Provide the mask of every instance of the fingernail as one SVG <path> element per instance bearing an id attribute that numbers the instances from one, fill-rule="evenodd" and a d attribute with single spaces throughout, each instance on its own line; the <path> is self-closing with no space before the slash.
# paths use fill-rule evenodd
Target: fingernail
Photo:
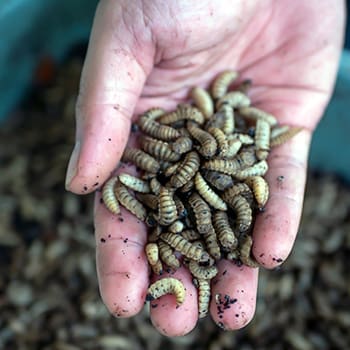
<path id="1" fill-rule="evenodd" d="M 69 161 L 66 177 L 65 186 L 66 190 L 69 190 L 71 182 L 76 175 L 77 171 L 77 167 L 80 151 L 80 141 L 77 141 L 74 148 Z"/>

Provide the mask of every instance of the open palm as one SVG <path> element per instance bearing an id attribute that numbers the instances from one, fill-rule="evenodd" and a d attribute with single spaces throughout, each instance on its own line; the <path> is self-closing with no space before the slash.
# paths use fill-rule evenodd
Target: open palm
<path id="1" fill-rule="evenodd" d="M 297 231 L 301 213 L 305 182 L 308 151 L 312 132 L 321 116 L 331 94 L 341 48 L 344 22 L 344 3 L 329 0 L 293 1 L 218 1 L 210 0 L 193 2 L 179 1 L 100 1 L 82 77 L 77 109 L 77 143 L 70 162 L 66 188 L 81 195 L 97 189 L 110 175 L 117 165 L 128 139 L 132 118 L 150 107 L 159 106 L 169 110 L 187 98 L 188 89 L 193 86 L 207 86 L 218 73 L 228 68 L 238 70 L 242 79 L 251 78 L 254 84 L 249 92 L 253 105 L 276 115 L 280 123 L 301 126 L 305 129 L 289 142 L 273 150 L 268 158 L 269 170 L 267 176 L 271 194 L 265 213 L 259 215 L 255 224 L 253 253 L 257 261 L 267 268 L 273 268 L 284 261 L 291 250 Z M 143 306 L 149 281 L 149 271 L 143 249 L 146 241 L 146 227 L 124 210 L 123 221 L 109 213 L 100 202 L 97 194 L 95 213 L 98 275 L 102 297 L 110 312 L 119 317 L 129 317 L 139 312 Z M 237 266 L 223 259 L 219 264 L 219 272 L 212 287 L 213 294 L 220 293 L 238 301 L 222 314 L 218 313 L 214 299 L 211 303 L 211 313 L 214 321 L 226 329 L 237 329 L 247 324 L 254 315 L 258 274 L 258 269 Z M 187 291 L 185 304 L 176 309 L 173 296 L 164 296 L 156 308 L 151 308 L 152 323 L 163 333 L 170 336 L 187 334 L 197 323 L 197 294 L 187 270 L 181 267 L 174 275 L 185 283 Z"/>

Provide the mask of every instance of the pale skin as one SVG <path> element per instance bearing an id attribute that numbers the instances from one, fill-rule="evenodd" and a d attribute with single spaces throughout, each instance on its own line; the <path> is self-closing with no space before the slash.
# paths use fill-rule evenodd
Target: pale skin
<path id="1" fill-rule="evenodd" d="M 117 165 L 128 139 L 131 124 L 142 111 L 154 106 L 170 109 L 186 99 L 190 86 L 207 87 L 217 73 L 228 68 L 238 70 L 242 79 L 251 78 L 254 84 L 249 93 L 254 105 L 277 116 L 280 123 L 301 126 L 304 130 L 285 144 L 274 149 L 269 156 L 269 170 L 267 176 L 271 195 L 264 213 L 259 216 L 255 224 L 253 254 L 261 265 L 270 269 L 283 263 L 291 251 L 297 232 L 301 214 L 305 184 L 308 152 L 312 133 L 321 117 L 332 91 L 342 45 L 345 17 L 344 2 L 331 0 L 290 1 L 286 0 L 246 1 L 151 1 L 103 0 L 98 6 L 82 75 L 76 111 L 77 125 L 76 137 L 77 143 L 69 164 L 66 187 L 74 193 L 83 194 L 96 190 L 110 175 Z M 123 222 L 108 212 L 100 202 L 97 192 L 94 216 L 97 250 L 97 267 L 101 296 L 109 311 L 117 317 L 130 317 L 138 313 L 143 307 L 150 279 L 144 248 L 146 240 L 146 227 L 126 211 L 122 211 Z M 212 288 L 213 294 L 227 294 L 237 301 L 220 316 L 215 300 L 211 301 L 210 311 L 215 322 L 227 330 L 239 329 L 247 324 L 254 316 L 257 289 L 258 269 L 237 266 L 227 261 L 220 261 L 218 278 Z M 197 296 L 188 271 L 183 267 L 173 275 L 184 282 L 187 290 L 185 303 L 177 309 L 174 296 L 168 295 L 154 302 L 159 307 L 151 308 L 151 320 L 159 331 L 168 336 L 184 335 L 191 331 L 197 323 Z"/>

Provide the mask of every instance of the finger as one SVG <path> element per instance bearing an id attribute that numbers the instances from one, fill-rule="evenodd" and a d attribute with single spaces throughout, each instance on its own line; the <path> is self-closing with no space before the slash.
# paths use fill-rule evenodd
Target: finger
<path id="1" fill-rule="evenodd" d="M 76 108 L 76 144 L 69 163 L 66 180 L 66 188 L 71 191 L 80 194 L 91 192 L 104 182 L 119 160 L 128 138 L 132 115 L 147 76 L 151 69 L 153 62 L 153 47 L 147 35 L 150 30 L 141 26 L 137 20 L 138 12 L 133 23 L 140 28 L 129 28 L 123 19 L 125 14 L 121 4 L 111 1 L 101 1 L 97 9 L 87 54 L 83 69 L 80 85 L 80 90 Z"/>
<path id="2" fill-rule="evenodd" d="M 256 221 L 253 235 L 254 239 L 253 249 L 252 247 L 253 254 L 257 261 L 266 268 L 273 268 L 285 261 L 291 250 L 295 240 L 300 220 L 302 209 L 306 178 L 307 159 L 311 136 L 309 131 L 303 130 L 286 143 L 273 149 L 268 159 L 269 169 L 266 178 L 269 184 L 270 192 L 270 197 L 265 208 L 264 212 L 259 214 Z"/>
<path id="3" fill-rule="evenodd" d="M 212 283 L 212 298 L 210 306 L 210 312 L 215 323 L 221 328 L 225 330 L 234 330 L 242 328 L 250 322 L 253 317 L 255 312 L 258 277 L 258 269 L 245 266 L 239 266 L 227 260 L 221 260 L 218 264 L 219 271 Z"/>
<path id="4" fill-rule="evenodd" d="M 134 215 L 121 208 L 121 215 L 117 216 L 110 213 L 105 207 L 101 200 L 101 195 L 97 191 L 95 202 L 95 220 L 96 254 L 97 270 L 101 296 L 108 310 L 116 317 L 129 317 L 138 313 L 143 307 L 148 286 L 149 281 L 148 277 L 149 273 L 147 260 L 144 251 L 144 247 L 146 240 L 146 227 L 143 223 L 136 219 Z"/>
<path id="5" fill-rule="evenodd" d="M 160 278 L 169 277 L 173 277 L 183 282 L 186 290 L 186 296 L 182 306 L 177 307 L 174 295 L 165 295 L 158 299 L 151 302 L 151 319 L 152 323 L 159 332 L 169 337 L 185 335 L 191 331 L 196 325 L 198 318 L 197 291 L 192 282 L 191 276 L 187 269 L 182 267 L 172 274 L 163 274 Z"/>

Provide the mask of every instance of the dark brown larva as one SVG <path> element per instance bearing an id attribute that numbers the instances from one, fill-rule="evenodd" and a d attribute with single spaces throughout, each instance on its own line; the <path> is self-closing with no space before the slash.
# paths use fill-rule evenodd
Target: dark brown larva
<path id="1" fill-rule="evenodd" d="M 218 75 L 215 79 L 212 84 L 211 90 L 211 94 L 214 99 L 218 99 L 225 95 L 227 92 L 229 85 L 238 77 L 238 73 L 234 71 L 230 70 L 226 70 Z"/>
<path id="2" fill-rule="evenodd" d="M 237 228 L 240 232 L 244 232 L 248 230 L 250 227 L 252 223 L 253 216 L 252 215 L 252 210 L 250 205 L 248 201 L 243 196 L 239 195 L 229 199 L 228 203 L 236 213 L 236 220 Z"/>
<path id="3" fill-rule="evenodd" d="M 191 89 L 190 94 L 191 98 L 194 100 L 194 103 L 199 109 L 202 113 L 206 119 L 208 119 L 213 115 L 214 109 L 214 104 L 212 99 L 210 95 L 205 89 L 199 87 L 195 87 Z"/>
<path id="4" fill-rule="evenodd" d="M 222 199 L 226 202 L 229 202 L 231 198 L 233 198 L 239 195 L 241 195 L 250 201 L 252 198 L 253 200 L 253 195 L 252 191 L 249 186 L 245 183 L 236 183 L 236 184 L 225 190 L 222 195 Z"/>
<path id="5" fill-rule="evenodd" d="M 142 149 L 153 157 L 158 160 L 174 162 L 174 161 L 178 161 L 180 159 L 180 155 L 176 153 L 173 151 L 168 143 L 163 141 L 154 139 L 146 136 L 147 137 L 141 137 L 140 144 Z"/>
<path id="6" fill-rule="evenodd" d="M 195 218 L 197 230 L 200 232 L 198 233 L 204 234 L 208 233 L 212 224 L 211 223 L 212 221 L 210 208 L 206 202 L 196 193 L 194 193 L 189 197 L 188 201 L 193 211 Z"/>
<path id="7" fill-rule="evenodd" d="M 176 189 L 181 187 L 187 183 L 187 182 L 193 178 L 198 170 L 200 163 L 200 159 L 197 153 L 198 152 L 192 151 L 187 154 L 184 160 L 178 170 L 170 179 L 170 183 L 172 187 Z"/>
<path id="8" fill-rule="evenodd" d="M 240 247 L 239 251 L 240 255 L 240 259 L 244 265 L 254 268 L 258 267 L 259 265 L 254 259 L 251 255 L 251 250 L 253 242 L 252 237 L 249 235 L 243 234 L 240 240 Z"/>
<path id="9" fill-rule="evenodd" d="M 189 229 L 185 230 L 184 229 L 181 233 L 181 236 L 186 239 L 186 240 L 190 242 L 200 239 L 201 235 L 200 234 L 197 230 Z"/>
<path id="10" fill-rule="evenodd" d="M 158 242 L 160 258 L 166 265 L 175 270 L 177 270 L 180 266 L 180 262 L 177 258 L 171 246 L 167 243 L 161 240 L 158 241 Z"/>
<path id="11" fill-rule="evenodd" d="M 131 195 L 126 187 L 120 183 L 117 183 L 115 187 L 115 193 L 117 198 L 120 203 L 124 207 L 133 214 L 140 220 L 145 221 L 145 220 L 147 216 L 147 211 L 143 205 L 136 199 Z"/>
<path id="12" fill-rule="evenodd" d="M 171 147 L 173 151 L 179 154 L 183 154 L 188 152 L 191 150 L 192 150 L 193 143 L 191 138 L 186 136 L 181 136 L 173 142 Z"/>
<path id="13" fill-rule="evenodd" d="M 149 208 L 153 210 L 157 210 L 158 209 L 159 201 L 159 197 L 156 195 L 148 193 L 145 194 L 141 193 L 137 193 L 136 196 L 137 199 L 143 204 Z"/>
<path id="14" fill-rule="evenodd" d="M 207 261 L 209 258 L 207 253 L 201 248 L 193 244 L 185 239 L 181 236 L 176 234 L 170 233 L 163 233 L 160 237 L 161 239 L 170 245 L 170 246 L 183 255 L 188 258 L 197 261 Z"/>
<path id="15" fill-rule="evenodd" d="M 164 295 L 169 294 L 174 294 L 176 298 L 176 303 L 178 307 L 184 302 L 186 294 L 186 290 L 183 284 L 180 280 L 170 277 L 166 277 L 168 278 L 163 278 L 153 283 L 148 289 L 146 299 L 147 301 L 151 301 L 159 298 Z"/>
<path id="16" fill-rule="evenodd" d="M 171 224 L 176 220 L 178 216 L 177 214 L 177 210 L 175 202 L 173 198 L 173 191 L 169 190 L 169 188 L 165 187 L 161 187 L 159 197 L 159 224 L 167 226 Z"/>
<path id="17" fill-rule="evenodd" d="M 189 120 L 197 123 L 201 125 L 202 124 L 204 123 L 204 117 L 201 111 L 197 108 L 187 104 L 180 104 L 174 112 L 171 112 L 159 118 L 159 123 L 166 125 L 168 125 L 184 120 Z"/>
<path id="18" fill-rule="evenodd" d="M 230 251 L 236 248 L 238 243 L 237 238 L 236 238 L 234 233 L 230 226 L 228 218 L 227 213 L 223 211 L 216 211 L 213 216 L 213 225 L 218 237 L 219 242 L 220 242 L 222 247 L 227 251 Z"/>
<path id="19" fill-rule="evenodd" d="M 164 176 L 169 177 L 176 173 L 176 172 L 180 166 L 182 164 L 179 162 L 168 166 L 163 172 Z"/>
<path id="20" fill-rule="evenodd" d="M 156 119 L 163 115 L 165 113 L 164 109 L 158 107 L 155 107 L 151 108 L 141 115 L 153 120 Z"/>
<path id="21" fill-rule="evenodd" d="M 231 176 L 216 171 L 212 171 L 204 169 L 203 168 L 202 173 L 204 178 L 212 185 L 219 190 L 222 191 L 229 187 L 233 186 L 233 181 Z"/>
<path id="22" fill-rule="evenodd" d="M 108 210 L 114 214 L 119 214 L 120 212 L 120 207 L 117 199 L 115 195 L 115 191 L 114 191 L 116 183 L 119 181 L 118 176 L 115 176 L 108 180 L 104 185 L 102 191 L 102 198 L 105 205 Z"/>
<path id="23" fill-rule="evenodd" d="M 159 171 L 160 167 L 159 163 L 151 156 L 141 150 L 127 147 L 124 151 L 122 158 L 123 163 L 124 162 L 131 162 L 137 167 L 145 171 L 152 173 L 156 173 Z"/>
<path id="24" fill-rule="evenodd" d="M 217 143 L 214 137 L 209 133 L 198 127 L 193 123 L 188 123 L 187 127 L 190 133 L 195 140 L 197 140 L 200 145 L 199 152 L 201 154 L 205 157 L 208 158 L 214 156 L 217 150 Z"/>
<path id="25" fill-rule="evenodd" d="M 189 269 L 193 276 L 199 279 L 204 279 L 209 280 L 213 278 L 217 275 L 218 271 L 217 267 L 215 265 L 211 266 L 204 266 L 197 262 L 193 260 L 191 260 L 188 265 Z"/>
<path id="26" fill-rule="evenodd" d="M 166 125 L 162 125 L 158 122 L 152 119 L 145 115 L 141 116 L 138 123 L 141 130 L 146 134 L 157 139 L 165 141 L 170 141 L 175 139 L 179 137 L 180 133 L 175 129 L 171 127 Z"/>
<path id="27" fill-rule="evenodd" d="M 214 208 L 220 210 L 227 210 L 227 206 L 225 202 L 221 199 L 219 195 L 214 192 L 206 182 L 200 173 L 198 171 L 195 177 L 195 186 L 198 192 L 206 201 L 206 202 Z"/>

